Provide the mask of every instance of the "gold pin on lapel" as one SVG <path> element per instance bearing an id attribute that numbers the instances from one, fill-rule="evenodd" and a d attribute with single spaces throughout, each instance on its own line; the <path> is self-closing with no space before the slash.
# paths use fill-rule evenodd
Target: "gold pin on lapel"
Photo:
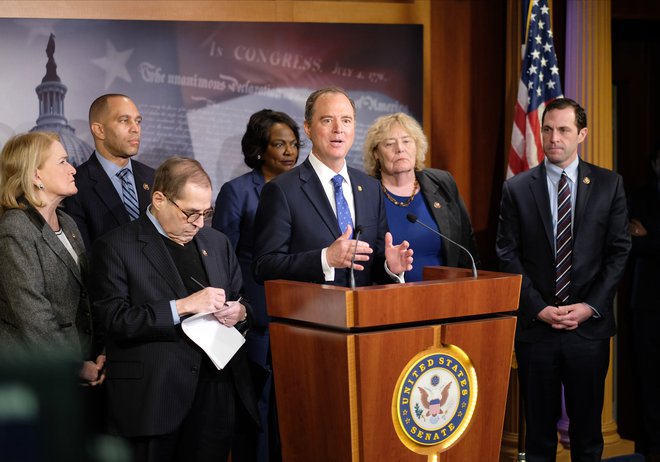
<path id="1" fill-rule="evenodd" d="M 586 177 L 583 179 L 583 183 L 587 185 L 589 185 L 591 181 L 589 177 Z"/>
<path id="2" fill-rule="evenodd" d="M 436 201 L 435 203 L 434 201 L 433 207 L 437 209 L 441 208 L 441 204 L 440 203 Z"/>
<path id="3" fill-rule="evenodd" d="M 145 183 L 143 183 L 143 188 L 145 191 L 149 191 L 150 189 L 150 188 L 149 184 Z"/>
<path id="4" fill-rule="evenodd" d="M 206 256 L 204 257 L 208 256 L 208 252 L 204 249 L 202 249 L 202 252 L 201 252 L 203 256 Z"/>
<path id="5" fill-rule="evenodd" d="M 358 184 L 357 189 L 359 192 L 362 192 L 362 187 L 363 186 L 359 185 Z"/>

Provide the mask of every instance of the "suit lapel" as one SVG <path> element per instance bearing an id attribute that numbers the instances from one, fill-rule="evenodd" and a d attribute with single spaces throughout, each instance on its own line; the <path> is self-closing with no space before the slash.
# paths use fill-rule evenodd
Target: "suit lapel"
<path id="1" fill-rule="evenodd" d="M 550 202 L 548 194 L 547 178 L 544 165 L 542 164 L 532 173 L 529 186 L 538 210 L 539 215 L 546 233 L 546 237 L 551 248 L 554 249 L 554 233 L 552 225 L 552 216 L 550 208 Z"/>
<path id="2" fill-rule="evenodd" d="M 369 207 L 373 208 L 373 203 L 366 194 L 363 185 L 359 183 L 355 176 L 352 174 L 351 169 L 348 169 L 348 173 L 351 180 L 351 186 L 354 200 L 355 216 L 355 224 L 361 224 L 360 217 L 366 214 L 365 210 Z M 333 216 L 334 221 L 337 222 L 336 216 Z"/>
<path id="3" fill-rule="evenodd" d="M 250 177 L 252 181 L 252 185 L 256 194 L 256 198 L 260 197 L 261 193 L 261 189 L 262 190 L 265 183 L 265 179 L 264 178 L 259 171 L 255 169 L 256 170 L 252 170 Z"/>
<path id="4" fill-rule="evenodd" d="M 590 166 L 586 163 L 580 160 L 578 167 L 578 177 L 576 205 L 576 209 L 574 214 L 573 231 L 573 236 L 576 236 L 589 200 L 593 178 L 590 176 L 591 172 Z"/>
<path id="5" fill-rule="evenodd" d="M 226 264 L 218 259 L 221 255 L 217 247 L 212 245 L 203 229 L 194 237 L 194 239 L 202 261 L 210 286 L 218 288 L 228 288 L 229 275 L 225 273 Z M 227 300 L 235 299 L 240 294 L 226 293 Z"/>
<path id="6" fill-rule="evenodd" d="M 427 206 L 439 228 L 440 232 L 453 240 L 459 240 L 458 229 L 451 226 L 449 218 L 450 194 L 443 190 L 443 186 L 440 182 L 436 183 L 433 179 L 422 172 L 416 172 L 416 177 L 420 185 L 421 190 Z M 450 262 L 457 262 L 459 249 L 455 245 L 443 245 L 445 260 L 442 264 L 453 266 Z"/>
<path id="7" fill-rule="evenodd" d="M 331 233 L 336 238 L 340 237 L 338 222 L 319 179 L 310 163 L 308 159 L 301 164 L 299 172 L 301 184 L 301 189 L 308 199 L 310 206 L 314 208 Z M 356 206 L 356 216 L 358 212 Z"/>
<path id="8" fill-rule="evenodd" d="M 142 165 L 136 162 L 132 162 L 135 186 L 137 193 L 140 213 L 144 213 L 144 212 L 151 201 L 151 188 L 152 186 L 143 171 Z"/>
<path id="9" fill-rule="evenodd" d="M 95 153 L 90 157 L 89 176 L 93 184 L 93 189 L 98 196 L 101 202 L 103 202 L 116 219 L 118 223 L 128 223 L 130 218 L 121 199 L 113 185 L 111 180 L 103 169 Z"/>
<path id="10" fill-rule="evenodd" d="M 188 294 L 182 280 L 176 267 L 160 235 L 150 220 L 148 216 L 142 215 L 139 219 L 139 224 L 137 234 L 138 241 L 143 244 L 142 251 L 144 255 L 154 268 L 168 284 L 172 289 L 178 298 L 185 298 Z"/>
<path id="11" fill-rule="evenodd" d="M 26 207 L 25 212 L 30 220 L 40 232 L 44 241 L 53 252 L 72 273 L 81 285 L 84 284 L 81 273 L 80 268 L 64 245 L 57 236 L 49 227 L 40 213 L 32 207 Z M 63 231 L 69 240 L 74 250 L 80 257 L 84 259 L 84 249 L 81 249 L 81 246 L 75 239 L 73 230 L 64 224 L 64 220 L 60 220 L 60 224 Z M 57 216 L 62 216 L 59 212 Z"/>

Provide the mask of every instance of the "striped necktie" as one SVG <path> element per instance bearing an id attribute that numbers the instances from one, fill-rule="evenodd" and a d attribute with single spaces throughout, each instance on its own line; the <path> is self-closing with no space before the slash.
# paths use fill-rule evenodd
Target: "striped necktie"
<path id="1" fill-rule="evenodd" d="M 338 224 L 341 233 L 343 234 L 346 230 L 346 229 L 349 224 L 353 229 L 353 224 L 348 204 L 343 194 L 342 183 L 343 185 L 343 177 L 339 174 L 338 174 L 332 178 L 332 180 L 334 191 Z M 352 235 L 348 238 L 352 237 Z"/>
<path id="2" fill-rule="evenodd" d="M 556 297 L 559 303 L 565 303 L 568 299 L 569 295 L 570 275 L 572 264 L 572 239 L 571 195 L 567 174 L 563 171 L 558 185 L 557 208 L 556 252 L 555 269 L 556 267 Z"/>
<path id="3" fill-rule="evenodd" d="M 140 216 L 138 201 L 131 177 L 131 171 L 127 168 L 123 168 L 116 174 L 120 179 L 122 183 L 122 196 L 123 202 L 131 220 L 134 220 Z"/>

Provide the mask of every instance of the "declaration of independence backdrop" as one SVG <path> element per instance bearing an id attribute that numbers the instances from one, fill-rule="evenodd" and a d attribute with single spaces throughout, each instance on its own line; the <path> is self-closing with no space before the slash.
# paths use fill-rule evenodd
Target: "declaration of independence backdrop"
<path id="1" fill-rule="evenodd" d="M 305 100 L 311 91 L 329 85 L 338 85 L 349 91 L 357 106 L 356 140 L 349 156 L 349 165 L 362 168 L 361 148 L 366 129 L 377 116 L 402 110 L 422 122 L 422 25 L 405 25 L 150 21 L 50 19 L 16 19 L 0 18 L 0 55 L 4 59 L 0 71 L 0 143 L 4 143 L 11 135 L 35 128 L 40 109 L 36 88 L 46 76 L 47 48 L 52 33 L 55 48 L 48 53 L 55 62 L 59 88 L 66 87 L 65 104 L 62 108 L 46 106 L 46 111 L 61 112 L 79 139 L 93 146 L 87 123 L 87 111 L 92 100 L 103 93 L 124 93 L 134 99 L 144 117 L 140 160 L 155 167 L 165 158 L 172 155 L 190 156 L 200 160 L 212 178 L 216 192 L 224 182 L 247 171 L 240 149 L 240 141 L 250 114 L 265 107 L 286 112 L 302 127 Z M 308 147 L 301 150 L 301 159 L 307 156 Z"/>

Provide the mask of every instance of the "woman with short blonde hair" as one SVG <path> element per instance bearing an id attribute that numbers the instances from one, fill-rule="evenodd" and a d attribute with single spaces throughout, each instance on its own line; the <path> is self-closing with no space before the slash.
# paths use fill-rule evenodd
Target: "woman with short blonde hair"
<path id="1" fill-rule="evenodd" d="M 454 179 L 449 172 L 425 167 L 425 158 L 428 148 L 428 142 L 419 123 L 409 115 L 402 113 L 395 113 L 379 117 L 367 131 L 363 151 L 365 171 L 380 180 L 384 199 L 388 224 L 395 241 L 407 240 L 415 252 L 415 264 L 412 270 L 406 273 L 406 282 L 421 280 L 423 267 L 439 265 L 472 268 L 471 258 L 456 245 L 416 224 L 409 221 L 408 216 L 413 215 L 421 222 L 432 227 L 440 233 L 463 246 L 478 260 L 476 244 L 470 220 Z"/>

